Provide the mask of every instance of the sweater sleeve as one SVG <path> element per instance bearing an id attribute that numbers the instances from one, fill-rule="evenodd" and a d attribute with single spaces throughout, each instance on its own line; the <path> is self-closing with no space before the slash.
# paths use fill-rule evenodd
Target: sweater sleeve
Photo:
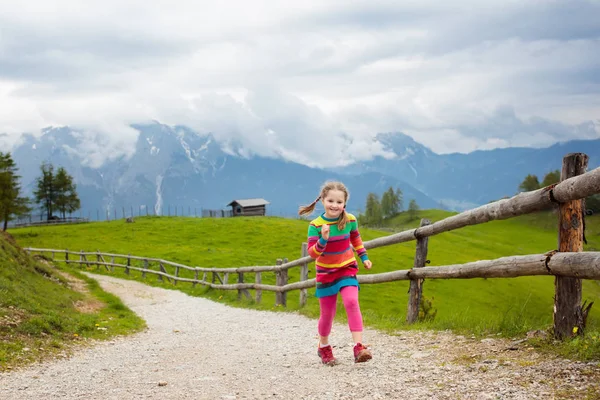
<path id="1" fill-rule="evenodd" d="M 324 251 L 327 243 L 327 241 L 321 237 L 320 230 L 314 225 L 310 223 L 308 230 L 308 253 L 311 257 L 315 259 L 319 257 Z"/>
<path id="2" fill-rule="evenodd" d="M 352 225 L 350 233 L 350 239 L 353 247 L 363 263 L 368 260 L 368 256 L 363 244 L 358 228 L 358 224 L 357 221 L 351 221 Z"/>

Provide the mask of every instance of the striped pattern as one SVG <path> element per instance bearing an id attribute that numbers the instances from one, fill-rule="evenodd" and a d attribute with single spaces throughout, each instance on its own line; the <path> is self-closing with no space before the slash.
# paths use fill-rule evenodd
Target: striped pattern
<path id="1" fill-rule="evenodd" d="M 356 277 L 358 266 L 353 249 L 363 262 L 369 259 L 362 242 L 355 215 L 347 214 L 349 221 L 343 230 L 339 230 L 337 226 L 337 219 L 328 219 L 323 214 L 311 222 L 308 229 L 308 252 L 311 257 L 316 259 L 316 280 L 317 284 L 316 297 L 322 297 L 337 294 L 343 286 L 359 286 Z M 321 236 L 322 225 L 330 225 L 330 238 L 326 241 Z"/>

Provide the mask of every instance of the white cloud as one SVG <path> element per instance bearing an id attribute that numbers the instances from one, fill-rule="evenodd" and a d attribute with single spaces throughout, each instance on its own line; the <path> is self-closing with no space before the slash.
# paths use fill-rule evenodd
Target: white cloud
<path id="1" fill-rule="evenodd" d="M 295 4 L 277 1 L 167 2 L 116 1 L 84 2 L 62 0 L 53 2 L 31 1 L 23 3 L 0 1 L 0 132 L 9 133 L 0 139 L 3 146 L 15 143 L 20 132 L 38 132 L 45 126 L 71 125 L 97 139 L 87 147 L 91 164 L 132 151 L 137 133 L 128 125 L 151 120 L 187 126 L 244 147 L 246 153 L 277 156 L 315 166 L 331 166 L 386 153 L 372 139 L 377 132 L 403 131 L 439 153 L 511 146 L 543 146 L 559 140 L 600 137 L 597 121 L 600 110 L 600 27 L 596 17 L 600 11 L 600 3 L 586 1 L 525 3 L 512 1 L 406 2 L 382 1 L 305 1 Z"/>

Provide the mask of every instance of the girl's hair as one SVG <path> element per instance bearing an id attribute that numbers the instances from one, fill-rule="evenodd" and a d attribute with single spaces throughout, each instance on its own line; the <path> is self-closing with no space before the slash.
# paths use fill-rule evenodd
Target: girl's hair
<path id="1" fill-rule="evenodd" d="M 343 183 L 335 181 L 329 181 L 324 184 L 321 188 L 319 196 L 310 204 L 299 208 L 298 214 L 302 216 L 303 215 L 307 215 L 313 212 L 318 201 L 325 198 L 330 190 L 336 190 L 340 191 L 344 193 L 344 209 L 341 215 L 337 224 L 339 230 L 343 230 L 349 221 L 348 215 L 347 215 L 345 207 L 349 198 L 349 192 Z"/>

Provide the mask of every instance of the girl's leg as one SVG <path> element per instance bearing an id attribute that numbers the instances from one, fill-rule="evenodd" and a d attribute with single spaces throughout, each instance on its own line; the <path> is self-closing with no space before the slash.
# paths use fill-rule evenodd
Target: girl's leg
<path id="1" fill-rule="evenodd" d="M 319 298 L 320 310 L 320 317 L 318 323 L 318 331 L 320 338 L 320 344 L 324 346 L 329 344 L 328 339 L 336 312 L 337 295 L 328 296 Z"/>
<path id="2" fill-rule="evenodd" d="M 363 321 L 358 299 L 358 287 L 354 286 L 345 286 L 340 291 L 347 315 L 349 327 L 354 341 L 356 343 L 362 343 Z"/>

